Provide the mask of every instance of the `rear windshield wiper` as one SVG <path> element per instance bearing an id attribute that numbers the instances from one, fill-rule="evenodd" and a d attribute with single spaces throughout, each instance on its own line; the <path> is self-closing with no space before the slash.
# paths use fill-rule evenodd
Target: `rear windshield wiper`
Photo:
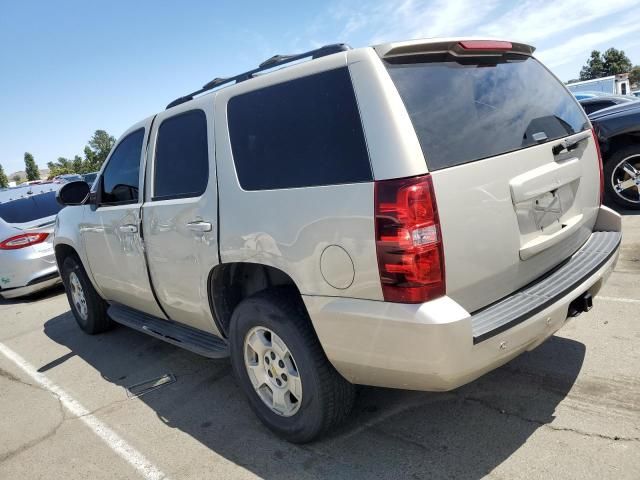
<path id="1" fill-rule="evenodd" d="M 573 136 L 563 139 L 560 143 L 553 146 L 552 149 L 553 154 L 556 155 L 560 154 L 564 150 L 568 151 L 572 151 L 578 147 L 579 143 L 591 136 L 591 130 L 587 130 Z"/>

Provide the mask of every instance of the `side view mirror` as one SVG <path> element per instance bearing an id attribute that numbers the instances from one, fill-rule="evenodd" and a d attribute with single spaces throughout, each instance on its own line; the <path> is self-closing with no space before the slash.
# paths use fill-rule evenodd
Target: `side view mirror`
<path id="1" fill-rule="evenodd" d="M 90 190 L 89 185 L 83 181 L 75 181 L 63 185 L 56 193 L 56 199 L 58 203 L 64 206 L 82 205 L 89 194 Z"/>

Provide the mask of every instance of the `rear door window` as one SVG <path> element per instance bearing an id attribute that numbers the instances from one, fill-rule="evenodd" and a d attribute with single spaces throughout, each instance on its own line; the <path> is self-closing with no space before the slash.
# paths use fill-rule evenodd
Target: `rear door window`
<path id="1" fill-rule="evenodd" d="M 169 118 L 163 121 L 158 130 L 158 138 L 156 144 L 154 179 L 154 193 L 153 200 L 159 200 L 173 198 L 197 197 L 203 194 L 208 182 L 209 168 L 206 114 L 201 110 L 193 110 Z"/>
<path id="2" fill-rule="evenodd" d="M 533 57 L 513 54 L 498 57 L 477 57 L 466 59 L 443 55 L 404 57 L 385 61 L 389 73 L 398 90 L 410 116 L 424 152 L 429 170 L 436 170 L 466 163 L 537 145 L 536 138 L 558 139 L 584 130 L 588 125 L 586 116 L 574 98 L 554 76 Z"/>
<path id="3" fill-rule="evenodd" d="M 135 203 L 138 201 L 139 173 L 142 147 L 144 136 L 144 129 L 139 129 L 130 134 L 120 142 L 111 156 L 101 178 L 101 191 L 100 198 L 101 204 L 120 204 Z"/>
<path id="4" fill-rule="evenodd" d="M 56 202 L 56 192 L 47 192 L 6 202 L 0 204 L 0 218 L 6 222 L 19 224 L 24 223 L 28 223 L 51 216 L 55 215 L 63 208 Z"/>
<path id="5" fill-rule="evenodd" d="M 256 90 L 231 98 L 228 104 L 228 122 L 233 155 L 237 173 L 242 188 L 246 190 L 276 189 L 363 182 L 372 180 L 372 175 L 364 135 L 355 96 L 347 68 L 339 68 Z"/>

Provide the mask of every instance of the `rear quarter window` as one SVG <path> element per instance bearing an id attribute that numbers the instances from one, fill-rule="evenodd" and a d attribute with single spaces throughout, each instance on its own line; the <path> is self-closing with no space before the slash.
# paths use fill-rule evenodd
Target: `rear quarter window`
<path id="1" fill-rule="evenodd" d="M 412 121 L 426 159 L 429 170 L 436 170 L 466 163 L 529 147 L 538 143 L 532 136 L 542 133 L 551 141 L 587 129 L 587 118 L 575 99 L 553 75 L 533 57 L 511 54 L 499 57 L 464 59 L 443 55 L 406 57 L 385 61 L 389 73 L 400 94 Z"/>
<path id="2" fill-rule="evenodd" d="M 591 102 L 583 104 L 583 107 L 586 113 L 589 114 L 602 109 L 613 105 L 613 103 L 609 102 Z"/>
<path id="3" fill-rule="evenodd" d="M 355 97 L 347 67 L 301 78 L 242 94 L 231 98 L 228 103 L 228 122 L 233 156 L 239 181 L 244 190 L 278 189 L 371 181 L 372 175 L 366 145 Z"/>

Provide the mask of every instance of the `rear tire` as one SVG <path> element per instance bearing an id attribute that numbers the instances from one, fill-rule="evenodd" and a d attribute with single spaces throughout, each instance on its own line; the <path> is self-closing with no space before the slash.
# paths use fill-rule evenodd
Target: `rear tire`
<path id="1" fill-rule="evenodd" d="M 68 256 L 63 261 L 61 274 L 70 306 L 74 316 L 79 326 L 85 332 L 92 335 L 104 332 L 112 328 L 113 323 L 107 315 L 107 304 L 99 295 L 91 283 L 83 267 L 78 259 L 73 256 Z"/>
<path id="2" fill-rule="evenodd" d="M 355 387 L 341 376 L 328 361 L 316 336 L 303 303 L 295 290 L 284 288 L 266 290 L 244 300 L 237 306 L 232 316 L 229 335 L 231 360 L 234 373 L 254 412 L 265 425 L 282 438 L 295 443 L 309 442 L 336 426 L 346 418 L 352 408 L 355 394 Z"/>
<path id="3" fill-rule="evenodd" d="M 629 174 L 625 173 L 621 165 L 627 162 L 637 170 L 640 170 L 640 145 L 631 145 L 618 150 L 611 155 L 606 162 L 603 169 L 606 199 L 624 208 L 637 210 L 640 209 L 640 192 L 637 187 L 632 186 L 620 192 L 616 192 L 615 185 L 625 180 L 632 178 Z"/>

